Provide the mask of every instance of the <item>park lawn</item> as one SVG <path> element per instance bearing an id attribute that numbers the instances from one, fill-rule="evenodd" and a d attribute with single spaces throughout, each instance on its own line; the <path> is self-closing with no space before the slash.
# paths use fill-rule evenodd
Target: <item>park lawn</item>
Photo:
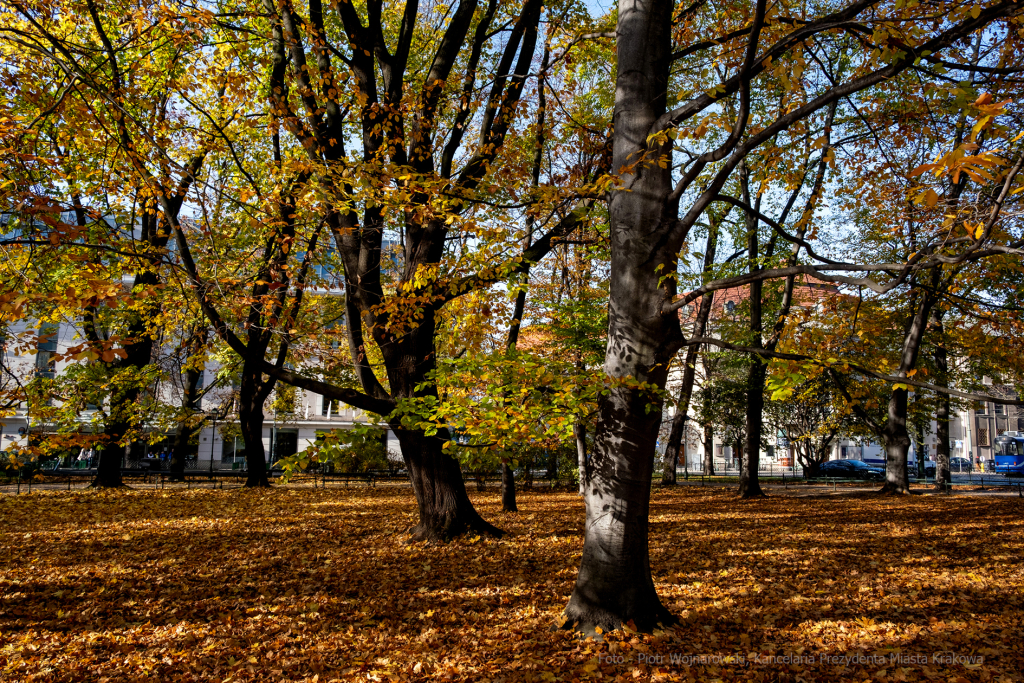
<path id="1" fill-rule="evenodd" d="M 918 496 L 901 498 L 785 498 L 740 503 L 726 490 L 695 488 L 653 493 L 650 555 L 658 591 L 681 624 L 653 635 L 615 632 L 599 644 L 551 630 L 572 589 L 582 547 L 583 506 L 573 492 L 521 493 L 519 515 L 502 515 L 497 492 L 471 494 L 484 515 L 511 533 L 501 540 L 473 537 L 440 546 L 403 545 L 401 532 L 414 523 L 415 502 L 408 488 L 279 489 L 265 492 L 207 490 L 44 493 L 0 498 L 0 680 L 13 681 L 442 680 L 470 681 L 705 680 L 1022 680 L 1024 501 L 1012 498 Z"/>

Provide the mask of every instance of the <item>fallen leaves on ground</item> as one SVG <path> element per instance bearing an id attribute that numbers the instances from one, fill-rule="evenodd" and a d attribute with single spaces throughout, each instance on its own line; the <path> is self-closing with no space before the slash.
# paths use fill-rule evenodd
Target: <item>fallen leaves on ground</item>
<path id="1" fill-rule="evenodd" d="M 521 493 L 519 515 L 502 515 L 497 493 L 477 493 L 473 499 L 484 515 L 511 533 L 501 540 L 468 536 L 444 546 L 402 544 L 402 531 L 413 524 L 415 505 L 408 488 L 316 490 L 37 493 L 0 499 L 0 679 L 14 681 L 236 681 L 443 681 L 900 680 L 1021 681 L 1024 507 L 1017 499 L 930 496 L 894 498 L 786 498 L 740 502 L 729 491 L 697 488 L 654 493 L 651 518 L 651 554 L 655 582 L 664 601 L 682 622 L 654 635 L 614 632 L 598 643 L 551 630 L 572 589 L 582 550 L 583 505 L 573 493 Z"/>

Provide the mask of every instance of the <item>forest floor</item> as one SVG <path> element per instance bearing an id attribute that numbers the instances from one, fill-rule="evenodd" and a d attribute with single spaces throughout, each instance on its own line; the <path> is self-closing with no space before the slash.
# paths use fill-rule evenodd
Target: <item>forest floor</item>
<path id="1" fill-rule="evenodd" d="M 959 496 L 771 498 L 741 503 L 730 490 L 700 487 L 654 492 L 651 515 L 651 561 L 657 590 L 680 624 L 650 636 L 616 631 L 599 643 L 551 630 L 572 589 L 582 550 L 583 511 L 580 499 L 570 492 L 529 492 L 519 495 L 520 514 L 503 515 L 497 491 L 470 493 L 483 515 L 510 533 L 500 540 L 470 536 L 442 546 L 404 545 L 402 531 L 414 523 L 415 505 L 409 488 L 58 492 L 0 497 L 0 681 L 396 681 L 753 680 L 776 681 L 1021 681 L 1024 668 L 1024 500 Z"/>

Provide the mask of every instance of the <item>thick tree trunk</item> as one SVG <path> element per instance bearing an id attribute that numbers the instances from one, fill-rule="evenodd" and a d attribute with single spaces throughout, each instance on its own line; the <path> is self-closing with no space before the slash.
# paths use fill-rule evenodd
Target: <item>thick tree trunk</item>
<path id="1" fill-rule="evenodd" d="M 895 389 L 890 397 L 888 419 L 883 432 L 884 445 L 886 453 L 886 480 L 880 492 L 890 494 L 905 494 L 910 492 L 908 465 L 908 454 L 911 441 L 907 426 L 907 389 Z"/>
<path id="2" fill-rule="evenodd" d="M 715 474 L 714 463 L 714 431 L 712 425 L 709 423 L 704 426 L 704 447 L 703 474 L 706 476 L 712 476 Z"/>
<path id="3" fill-rule="evenodd" d="M 683 342 L 677 315 L 663 315 L 663 308 L 676 294 L 674 280 L 660 281 L 661 266 L 673 273 L 682 237 L 664 240 L 665 205 L 672 188 L 670 145 L 643 159 L 652 125 L 665 110 L 671 50 L 672 2 L 665 0 L 620 0 L 617 24 L 618 57 L 614 120 L 613 170 L 627 189 L 611 191 L 609 205 L 611 254 L 608 339 L 604 368 L 607 377 L 625 382 L 614 383 L 599 403 L 598 420 L 585 493 L 586 525 L 583 553 L 576 585 L 564 613 L 565 625 L 585 633 L 615 629 L 631 621 L 638 630 L 650 631 L 659 623 L 671 623 L 672 617 L 659 600 L 651 576 L 648 551 L 648 515 L 656 442 L 662 415 L 660 394 L 645 387 L 664 390 L 669 363 Z"/>
<path id="4" fill-rule="evenodd" d="M 503 512 L 518 512 L 516 497 L 514 473 L 510 466 L 507 462 L 503 462 L 501 467 L 502 475 L 501 482 L 502 506 Z"/>
<path id="5" fill-rule="evenodd" d="M 447 541 L 461 534 L 472 531 L 497 536 L 501 535 L 501 531 L 481 518 L 468 497 L 458 460 L 444 451 L 442 439 L 403 429 L 396 423 L 391 426 L 399 440 L 419 508 L 419 523 L 409 530 L 411 541 Z"/>
<path id="6" fill-rule="evenodd" d="M 129 428 L 127 424 L 117 421 L 108 422 L 102 449 L 96 449 L 96 475 L 91 483 L 91 487 L 100 488 L 119 488 L 125 486 L 121 474 L 125 451 L 124 446 L 119 443 Z"/>
<path id="7" fill-rule="evenodd" d="M 654 446 L 660 417 L 656 410 L 647 415 L 643 408 L 652 397 L 624 388 L 615 388 L 602 404 L 593 451 L 589 464 L 585 495 L 586 511 L 585 541 L 579 575 L 569 603 L 565 610 L 566 626 L 591 635 L 597 626 L 605 631 L 617 629 L 631 620 L 637 629 L 650 631 L 659 623 L 670 624 L 674 619 L 660 602 L 651 577 L 648 550 L 648 521 Z"/>
<path id="8" fill-rule="evenodd" d="M 270 486 L 263 438 L 264 416 L 263 404 L 264 400 L 257 384 L 259 380 L 253 372 L 248 372 L 243 368 L 240 386 L 238 404 L 240 427 L 245 449 L 247 471 L 246 488 L 262 488 Z"/>
<path id="9" fill-rule="evenodd" d="M 419 521 L 410 531 L 410 541 L 446 541 L 470 531 L 498 536 L 503 532 L 481 518 L 468 497 L 459 461 L 442 448 L 449 434 L 442 429 L 436 437 L 425 436 L 422 431 L 405 430 L 397 420 L 390 425 L 400 443 L 403 459 L 410 476 L 419 511 Z M 436 328 L 434 313 L 428 309 L 416 328 L 398 339 L 383 336 L 377 340 L 384 352 L 392 398 L 437 397 L 436 386 L 428 379 L 436 368 L 434 343 Z"/>

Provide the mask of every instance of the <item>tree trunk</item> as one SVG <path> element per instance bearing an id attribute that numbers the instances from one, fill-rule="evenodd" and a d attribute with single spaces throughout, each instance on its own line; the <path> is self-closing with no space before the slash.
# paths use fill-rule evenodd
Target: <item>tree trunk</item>
<path id="1" fill-rule="evenodd" d="M 936 411 L 937 441 L 935 459 L 936 463 L 934 488 L 939 491 L 948 491 L 951 482 L 950 467 L 949 429 L 950 423 L 950 400 L 948 394 L 937 394 L 938 403 Z M 937 372 L 936 382 L 941 386 L 948 386 L 948 364 L 947 355 L 943 333 L 942 315 L 939 309 L 935 307 L 931 316 L 937 338 L 935 342 L 933 357 Z"/>
<path id="2" fill-rule="evenodd" d="M 753 357 L 748 373 L 747 385 L 748 393 L 746 407 L 746 443 L 744 444 L 739 486 L 739 494 L 741 498 L 746 499 L 765 496 L 759 482 L 759 461 L 761 437 L 763 422 L 763 391 L 766 373 L 766 364 L 756 357 Z"/>
<path id="3" fill-rule="evenodd" d="M 712 425 L 709 423 L 704 426 L 704 451 L 703 474 L 706 476 L 712 476 L 715 474 L 714 465 L 714 433 Z"/>
<path id="4" fill-rule="evenodd" d="M 763 397 L 767 368 L 765 363 L 756 355 L 750 358 L 746 387 L 747 393 L 745 420 L 746 441 L 740 474 L 738 494 L 741 498 L 746 499 L 765 496 L 759 481 L 759 461 L 761 440 L 763 428 Z M 759 279 L 749 285 L 749 296 L 751 344 L 754 349 L 763 348 L 762 301 L 763 283 Z M 748 266 L 752 274 L 760 271 L 759 250 L 758 218 L 748 213 L 746 220 L 748 243 Z M 749 178 L 744 163 L 740 169 L 744 199 L 749 205 L 750 199 L 748 187 Z"/>
<path id="5" fill-rule="evenodd" d="M 666 485 L 676 484 L 676 472 L 680 453 L 685 457 L 685 427 L 695 380 L 695 367 L 701 346 L 690 344 L 687 349 L 684 365 L 684 370 L 676 412 L 673 421 L 666 452 L 662 483 Z M 708 241 L 705 249 L 703 270 L 706 275 L 710 275 L 716 257 L 719 226 L 725 218 L 724 214 L 720 219 L 712 218 L 709 230 Z M 714 298 L 713 293 L 702 296 L 697 312 L 692 333 L 692 337 L 704 337 Z"/>
<path id="6" fill-rule="evenodd" d="M 881 490 L 884 494 L 904 494 L 910 492 L 909 480 L 907 467 L 910 436 L 907 427 L 908 401 L 908 390 L 904 388 L 894 388 L 889 399 L 887 421 L 881 431 L 886 451 L 886 481 Z M 898 375 L 904 377 L 915 367 L 922 340 L 924 336 L 933 300 L 928 293 L 924 292 L 920 296 L 915 313 L 907 322 Z"/>
<path id="7" fill-rule="evenodd" d="M 886 480 L 880 492 L 890 494 L 903 494 L 910 493 L 908 466 L 908 453 L 911 441 L 907 426 L 907 389 L 895 389 L 890 397 L 888 415 L 888 419 L 883 431 L 884 446 L 886 451 Z"/>
<path id="8" fill-rule="evenodd" d="M 649 632 L 659 623 L 670 624 L 674 619 L 663 606 L 655 590 L 650 570 L 648 548 L 648 521 L 654 446 L 660 417 L 656 410 L 647 415 L 643 408 L 652 397 L 624 388 L 616 388 L 603 400 L 585 489 L 586 527 L 582 561 L 574 590 L 565 611 L 566 626 L 593 635 L 597 626 L 605 631 L 614 630 L 631 621 L 636 629 Z"/>
<path id="9" fill-rule="evenodd" d="M 674 416 L 664 456 L 664 463 L 661 482 L 662 486 L 674 486 L 677 481 L 677 469 L 683 442 L 686 414 L 681 407 L 678 407 Z"/>
<path id="10" fill-rule="evenodd" d="M 419 523 L 409 530 L 411 542 L 420 541 L 447 541 L 463 533 L 472 531 L 497 536 L 501 536 L 501 531 L 481 518 L 468 497 L 458 460 L 443 450 L 442 438 L 425 436 L 422 432 L 405 430 L 398 424 L 392 424 L 392 428 L 399 440 L 404 460 L 408 470 L 419 509 Z"/>
<path id="11" fill-rule="evenodd" d="M 518 512 L 516 498 L 514 474 L 513 471 L 507 462 L 502 462 L 502 471 L 501 488 L 502 506 L 503 512 Z"/>
<path id="12" fill-rule="evenodd" d="M 191 426 L 181 421 L 176 429 L 174 442 L 172 446 L 171 458 L 169 464 L 170 481 L 184 481 L 186 460 L 189 452 L 189 442 L 194 435 L 195 431 Z"/>
<path id="13" fill-rule="evenodd" d="M 579 496 L 585 495 L 588 466 L 588 459 L 586 439 L 587 432 L 586 427 L 583 423 L 577 422 L 574 426 L 574 432 L 576 447 L 579 485 Z"/>
<path id="14" fill-rule="evenodd" d="M 246 455 L 247 475 L 245 486 L 249 488 L 262 488 L 270 486 L 267 469 L 266 454 L 263 442 L 264 412 L 264 398 L 259 388 L 259 376 L 243 367 L 240 385 L 238 404 L 240 427 Z"/>
<path id="15" fill-rule="evenodd" d="M 649 504 L 657 436 L 662 416 L 660 393 L 665 387 L 668 366 L 683 340 L 677 315 L 663 315 L 664 305 L 676 296 L 675 281 L 660 278 L 659 267 L 668 266 L 673 273 L 682 237 L 664 240 L 665 204 L 672 189 L 670 145 L 653 150 L 652 157 L 644 159 L 649 131 L 666 108 L 673 3 L 666 0 L 620 0 L 616 34 L 618 58 L 614 117 L 613 172 L 618 175 L 624 189 L 609 192 L 611 259 L 608 314 L 608 339 L 603 372 L 614 381 L 599 403 L 598 420 L 585 493 L 586 527 L 582 558 L 576 585 L 564 613 L 566 625 L 583 633 L 616 629 L 629 622 L 644 632 L 673 619 L 656 594 L 649 566 L 648 537 Z"/>
<path id="16" fill-rule="evenodd" d="M 925 459 L 922 446 L 924 441 L 923 429 L 919 425 L 914 427 L 912 434 L 912 442 L 915 452 L 915 461 L 917 470 L 916 474 L 917 480 L 924 480 L 926 476 Z"/>
<path id="17" fill-rule="evenodd" d="M 195 414 L 199 408 L 199 384 L 202 378 L 202 371 L 194 367 L 190 367 L 186 372 L 182 403 L 183 413 L 180 417 L 177 427 L 169 467 L 171 481 L 180 481 L 184 480 L 186 460 L 190 452 L 190 443 L 197 431 L 197 426 L 194 422 Z M 194 335 L 191 346 L 200 345 L 205 345 L 207 337 L 205 326 L 198 334 Z M 211 444 L 211 458 L 213 457 Z"/>
<path id="18" fill-rule="evenodd" d="M 109 421 L 104 436 L 106 437 L 101 448 L 96 450 L 96 475 L 90 486 L 96 488 L 117 488 L 124 487 L 121 472 L 125 451 L 124 446 L 119 443 L 129 428 L 128 424 L 118 421 Z"/>

